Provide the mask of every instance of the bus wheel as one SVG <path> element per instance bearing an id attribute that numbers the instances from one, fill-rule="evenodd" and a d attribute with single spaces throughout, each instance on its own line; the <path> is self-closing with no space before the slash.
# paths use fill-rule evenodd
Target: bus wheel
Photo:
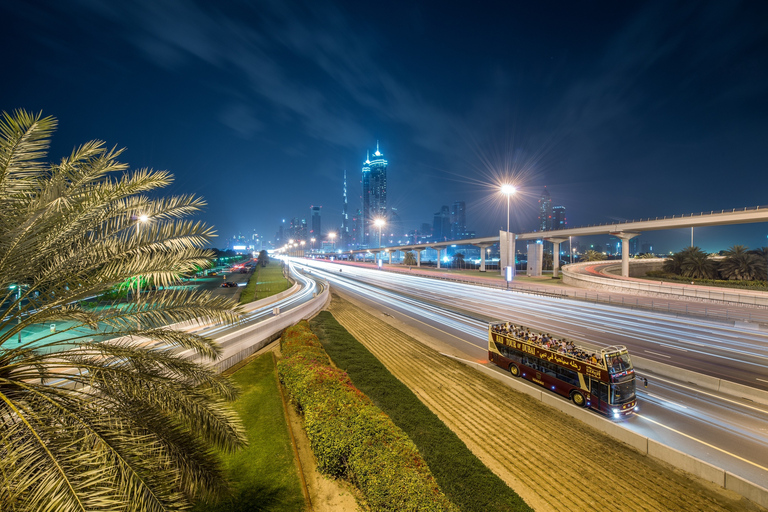
<path id="1" fill-rule="evenodd" d="M 571 398 L 575 405 L 579 407 L 584 407 L 586 402 L 584 397 L 581 393 L 577 392 L 572 392 L 571 397 Z"/>
<path id="2" fill-rule="evenodd" d="M 515 377 L 519 377 L 520 375 L 520 371 L 518 367 L 514 364 L 510 364 L 509 369 L 510 373 Z"/>

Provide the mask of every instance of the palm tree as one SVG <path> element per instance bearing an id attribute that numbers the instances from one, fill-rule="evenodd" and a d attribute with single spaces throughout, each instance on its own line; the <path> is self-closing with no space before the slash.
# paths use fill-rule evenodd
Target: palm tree
<path id="1" fill-rule="evenodd" d="M 243 427 L 225 402 L 235 397 L 235 389 L 209 365 L 177 354 L 181 348 L 205 361 L 216 359 L 221 349 L 211 339 L 166 326 L 180 322 L 234 322 L 239 315 L 231 301 L 180 288 L 140 294 L 141 301 L 105 304 L 95 308 L 81 306 L 83 299 L 101 296 L 116 284 L 143 279 L 166 287 L 177 282 L 179 275 L 210 266 L 211 252 L 204 249 L 214 232 L 202 223 L 183 220 L 185 216 L 199 211 L 205 202 L 191 195 L 154 199 L 156 190 L 171 183 L 171 174 L 144 169 L 132 172 L 117 160 L 120 150 L 106 150 L 103 142 L 93 141 L 78 147 L 58 164 L 43 163 L 56 120 L 20 111 L 0 117 L 0 427 L 0 509 L 11 511 L 44 510 L 88 511 L 183 510 L 195 499 L 206 499 L 225 491 L 225 483 L 213 449 L 235 450 L 245 443 Z M 30 326 L 56 323 L 57 333 L 29 335 Z M 138 218 L 150 218 L 139 230 Z"/>
<path id="2" fill-rule="evenodd" d="M 710 256 L 698 247 L 689 247 L 677 253 L 682 255 L 682 262 L 680 268 L 680 274 L 688 278 L 703 279 L 712 279 L 716 277 L 717 267 L 717 263 L 709 257 Z"/>
<path id="3" fill-rule="evenodd" d="M 463 253 L 456 253 L 453 255 L 453 259 L 452 263 L 453 267 L 457 267 L 462 268 L 464 264 L 464 261 L 465 257 Z"/>
<path id="4" fill-rule="evenodd" d="M 602 261 L 606 259 L 606 255 L 604 253 L 593 250 L 588 250 L 583 256 L 583 261 Z"/>
<path id="5" fill-rule="evenodd" d="M 666 272 L 677 275 L 681 275 L 682 271 L 682 267 L 685 255 L 683 252 L 678 252 L 670 255 L 670 257 L 664 260 L 663 265 L 663 271 Z"/>
<path id="6" fill-rule="evenodd" d="M 416 265 L 417 263 L 414 253 L 411 251 L 406 251 L 404 254 L 403 264 L 409 266 Z"/>
<path id="7" fill-rule="evenodd" d="M 741 245 L 735 245 L 725 252 L 725 257 L 720 263 L 718 270 L 723 278 L 731 280 L 757 280 L 765 277 L 767 268 L 765 257 L 760 256 L 758 251 L 748 251 L 748 247 Z"/>

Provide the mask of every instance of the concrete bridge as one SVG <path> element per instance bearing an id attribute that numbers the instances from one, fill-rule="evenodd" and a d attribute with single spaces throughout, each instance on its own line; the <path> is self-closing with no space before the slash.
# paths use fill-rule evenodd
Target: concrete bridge
<path id="1" fill-rule="evenodd" d="M 452 245 L 470 245 L 480 247 L 481 258 L 480 273 L 486 270 L 485 249 L 498 243 L 500 247 L 500 267 L 503 274 L 503 268 L 514 264 L 515 245 L 516 241 L 544 240 L 553 243 L 553 254 L 559 254 L 559 245 L 574 236 L 613 235 L 622 241 L 622 276 L 629 277 L 629 240 L 647 231 L 765 222 L 768 222 L 768 206 L 738 209 L 704 212 L 693 214 L 651 218 L 630 221 L 548 231 L 517 234 L 501 230 L 497 236 L 402 245 L 387 247 L 341 251 L 341 254 L 359 254 L 372 253 L 378 257 L 383 252 L 388 253 L 390 264 L 394 251 L 413 251 L 420 267 L 421 251 L 430 247 L 438 252 L 437 265 L 439 269 L 441 251 Z M 535 272 L 541 273 L 542 258 L 540 252 L 542 247 L 534 248 L 529 247 L 529 265 L 532 261 L 539 265 Z M 559 265 L 559 258 L 555 257 L 553 261 L 553 275 L 558 277 Z M 540 254 L 531 254 L 532 250 L 538 250 Z"/>

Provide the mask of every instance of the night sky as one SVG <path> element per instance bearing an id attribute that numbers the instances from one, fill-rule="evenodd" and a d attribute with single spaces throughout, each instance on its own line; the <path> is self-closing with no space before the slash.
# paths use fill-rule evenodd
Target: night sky
<path id="1" fill-rule="evenodd" d="M 506 224 L 506 204 L 497 184 L 513 178 L 522 191 L 512 204 L 512 231 L 534 230 L 538 198 L 546 185 L 554 204 L 566 206 L 569 226 L 768 204 L 768 1 L 675 2 L 473 2 L 265 1 L 237 2 L 59 0 L 47 2 L 0 1 L 3 56 L 0 109 L 9 112 L 19 108 L 55 116 L 59 121 L 49 159 L 57 160 L 91 138 L 128 149 L 121 159 L 136 168 L 168 169 L 177 178 L 169 193 L 196 193 L 210 205 L 202 217 L 224 238 L 258 232 L 271 241 L 282 219 L 309 218 L 311 205 L 322 205 L 324 232 L 340 225 L 343 170 L 348 174 L 350 211 L 360 207 L 360 177 L 367 150 L 381 149 L 388 161 L 388 198 L 409 231 L 429 222 L 442 205 L 466 200 L 468 227 L 487 237 Z M 739 243 L 754 248 L 768 244 L 766 223 L 740 227 L 697 229 L 695 243 L 712 252 Z M 690 243 L 690 231 L 644 233 L 639 240 L 652 242 L 656 251 L 679 250 Z"/>

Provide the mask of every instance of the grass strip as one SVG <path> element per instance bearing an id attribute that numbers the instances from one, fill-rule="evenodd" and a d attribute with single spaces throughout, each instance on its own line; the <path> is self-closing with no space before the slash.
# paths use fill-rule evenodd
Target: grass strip
<path id="1" fill-rule="evenodd" d="M 250 276 L 246 285 L 242 291 L 240 295 L 239 304 L 247 304 L 255 300 L 257 287 L 258 283 L 260 270 L 261 266 L 257 265 L 256 266 Z"/>
<path id="2" fill-rule="evenodd" d="M 280 262 L 276 261 L 270 261 L 267 266 L 259 268 L 259 275 L 254 300 L 259 300 L 279 293 L 288 289 L 293 285 L 284 277 Z"/>
<path id="3" fill-rule="evenodd" d="M 199 503 L 194 508 L 194 512 L 239 512 L 252 511 L 275 512 L 297 512 L 305 509 L 305 504 L 276 378 L 274 357 L 271 352 L 260 356 L 237 371 L 231 377 L 242 391 L 234 406 L 247 429 L 249 444 L 247 448 L 234 454 L 220 454 L 233 488 L 233 497 L 214 504 Z"/>
<path id="4" fill-rule="evenodd" d="M 312 320 L 310 326 L 335 364 L 347 373 L 354 384 L 382 410 L 411 438 L 426 461 L 441 489 L 460 510 L 470 512 L 532 511 L 530 507 L 496 475 L 486 467 L 448 427 L 401 382 L 388 371 L 385 366 L 345 329 L 336 320 L 330 312 L 323 311 Z"/>

